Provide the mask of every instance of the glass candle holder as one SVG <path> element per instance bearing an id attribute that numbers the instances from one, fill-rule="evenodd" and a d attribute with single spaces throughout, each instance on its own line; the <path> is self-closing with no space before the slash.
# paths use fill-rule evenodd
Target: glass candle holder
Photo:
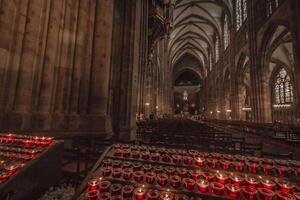
<path id="1" fill-rule="evenodd" d="M 234 156 L 230 155 L 227 154 L 223 156 L 224 160 L 231 161 L 229 162 L 233 161 L 233 157 Z"/>
<path id="2" fill-rule="evenodd" d="M 120 178 L 122 174 L 122 170 L 119 168 L 115 168 L 117 169 L 113 169 L 112 173 L 112 177 L 115 178 Z"/>
<path id="3" fill-rule="evenodd" d="M 222 160 L 224 161 L 221 161 L 222 168 L 225 170 L 228 170 L 231 164 L 231 162 L 227 160 Z"/>
<path id="4" fill-rule="evenodd" d="M 115 150 L 121 149 L 121 145 L 119 144 L 114 144 L 113 147 L 114 151 Z"/>
<path id="5" fill-rule="evenodd" d="M 122 167 L 123 169 L 130 168 L 132 164 L 131 162 L 127 161 L 126 161 L 122 163 Z"/>
<path id="6" fill-rule="evenodd" d="M 285 160 L 275 160 L 275 163 L 280 166 L 284 166 L 287 167 L 288 166 L 288 162 Z"/>
<path id="7" fill-rule="evenodd" d="M 215 176 L 215 174 L 210 172 L 203 172 L 202 175 L 206 181 L 207 179 L 208 182 L 212 182 L 214 180 Z"/>
<path id="8" fill-rule="evenodd" d="M 264 188 L 258 188 L 258 191 L 261 197 L 261 199 L 266 200 L 273 200 L 273 199 L 276 194 L 274 191 Z"/>
<path id="9" fill-rule="evenodd" d="M 155 180 L 156 174 L 153 172 L 147 172 L 146 175 L 146 182 L 149 184 L 153 184 Z"/>
<path id="10" fill-rule="evenodd" d="M 150 172 L 152 170 L 152 166 L 148 164 L 144 164 L 146 165 L 143 165 L 144 173 Z"/>
<path id="11" fill-rule="evenodd" d="M 163 167 L 159 165 L 154 167 L 154 172 L 157 174 L 159 174 L 163 172 Z"/>
<path id="12" fill-rule="evenodd" d="M 131 185 L 125 185 L 122 189 L 122 194 L 123 198 L 132 198 L 134 189 L 135 188 Z"/>
<path id="13" fill-rule="evenodd" d="M 237 186 L 241 186 L 244 181 L 244 178 L 242 176 L 235 174 L 231 174 L 230 178 L 233 185 Z"/>
<path id="14" fill-rule="evenodd" d="M 9 176 L 12 176 L 20 167 L 21 166 L 17 163 L 13 162 L 9 162 L 4 164 L 4 169 L 8 172 Z"/>
<path id="15" fill-rule="evenodd" d="M 147 199 L 148 200 L 159 200 L 159 192 L 156 190 L 149 190 L 146 195 Z"/>
<path id="16" fill-rule="evenodd" d="M 182 157 L 179 155 L 172 155 L 172 162 L 177 165 L 179 165 L 181 162 Z"/>
<path id="17" fill-rule="evenodd" d="M 159 161 L 160 159 L 160 154 L 158 153 L 151 153 L 150 156 L 151 160 L 155 162 Z"/>
<path id="18" fill-rule="evenodd" d="M 224 173 L 220 172 L 217 172 L 216 175 L 217 181 L 222 184 L 225 184 L 226 183 L 228 179 L 228 175 Z"/>
<path id="19" fill-rule="evenodd" d="M 110 159 L 104 159 L 103 162 L 103 167 L 110 167 L 112 164 L 112 160 Z"/>
<path id="20" fill-rule="evenodd" d="M 174 175 L 170 177 L 171 185 L 173 188 L 177 189 L 180 185 L 181 178 L 178 176 L 176 175 Z"/>
<path id="21" fill-rule="evenodd" d="M 189 173 L 192 178 L 196 181 L 197 181 L 200 175 L 201 171 L 199 170 L 189 170 Z"/>
<path id="22" fill-rule="evenodd" d="M 86 200 L 98 200 L 100 198 L 99 195 L 99 191 L 95 190 L 91 191 L 88 191 L 85 196 L 86 196 Z"/>
<path id="23" fill-rule="evenodd" d="M 256 188 L 254 188 L 243 186 L 242 189 L 244 195 L 246 199 L 251 200 L 257 199 L 256 198 L 256 196 L 258 192 Z"/>
<path id="24" fill-rule="evenodd" d="M 280 177 L 281 175 L 282 177 L 286 176 L 288 169 L 286 166 L 277 166 L 276 168 Z"/>
<path id="25" fill-rule="evenodd" d="M 142 163 L 138 162 L 134 162 L 133 165 L 133 170 L 136 171 L 140 171 L 142 167 Z"/>
<path id="26" fill-rule="evenodd" d="M 110 175 L 112 172 L 112 168 L 108 167 L 104 167 L 103 169 L 102 167 L 102 176 L 106 177 L 110 176 Z"/>
<path id="27" fill-rule="evenodd" d="M 137 200 L 144 200 L 145 199 L 146 191 L 144 187 L 138 187 L 140 188 L 136 188 L 134 191 L 134 198 Z"/>
<path id="28" fill-rule="evenodd" d="M 136 182 L 140 182 L 144 180 L 143 179 L 144 173 L 141 171 L 136 171 L 135 173 L 134 171 L 133 177 L 134 175 L 134 179 Z"/>
<path id="29" fill-rule="evenodd" d="M 120 149 L 115 149 L 114 152 L 114 156 L 117 157 L 121 157 L 122 155 L 122 150 Z"/>
<path id="30" fill-rule="evenodd" d="M 162 158 L 163 162 L 169 163 L 171 159 L 169 155 L 163 155 Z"/>
<path id="31" fill-rule="evenodd" d="M 281 192 L 288 193 L 292 191 L 294 187 L 294 184 L 291 183 L 285 180 L 281 179 L 277 179 L 276 182 L 279 186 Z"/>
<path id="32" fill-rule="evenodd" d="M 101 200 L 111 200 L 111 194 L 107 192 L 105 193 L 100 193 L 99 196 Z"/>
<path id="33" fill-rule="evenodd" d="M 162 200 L 173 200 L 174 199 L 174 195 L 172 193 L 168 192 L 161 192 L 160 197 L 159 199 Z"/>
<path id="34" fill-rule="evenodd" d="M 244 167 L 244 162 L 237 161 L 239 162 L 235 162 L 234 165 L 236 171 L 241 172 L 243 171 Z"/>
<path id="35" fill-rule="evenodd" d="M 126 144 L 122 144 L 121 147 L 123 150 L 127 150 L 130 149 L 130 145 Z"/>
<path id="36" fill-rule="evenodd" d="M 203 193 L 206 193 L 208 190 L 209 186 L 209 182 L 207 180 L 201 179 L 196 182 L 196 183 L 199 191 Z"/>
<path id="37" fill-rule="evenodd" d="M 264 174 L 269 175 L 272 173 L 272 169 L 273 167 L 272 166 L 268 164 L 264 164 L 262 168 L 263 168 L 263 170 Z"/>
<path id="38" fill-rule="evenodd" d="M 118 160 L 115 160 L 112 164 L 113 168 L 121 168 L 122 162 Z"/>
<path id="39" fill-rule="evenodd" d="M 259 183 L 259 179 L 253 176 L 247 176 L 245 179 L 247 186 L 247 187 L 252 188 L 257 188 L 260 182 Z"/>
<path id="40" fill-rule="evenodd" d="M 141 152 L 141 156 L 143 160 L 149 160 L 150 156 L 150 153 L 146 151 L 145 152 Z"/>
<path id="41" fill-rule="evenodd" d="M 112 195 L 111 200 L 124 200 L 122 196 L 120 195 L 115 195 L 117 196 L 113 196 Z"/>
<path id="42" fill-rule="evenodd" d="M 262 162 L 267 165 L 273 165 L 274 161 L 271 159 L 263 159 Z"/>
<path id="43" fill-rule="evenodd" d="M 185 166 L 186 165 L 192 165 L 193 161 L 193 157 L 188 156 L 184 156 L 183 158 Z"/>
<path id="44" fill-rule="evenodd" d="M 255 157 L 248 157 L 248 162 L 253 163 L 259 164 L 260 160 L 259 158 Z"/>
<path id="45" fill-rule="evenodd" d="M 122 152 L 122 156 L 125 158 L 129 158 L 131 154 L 131 150 L 129 149 L 123 149 Z"/>
<path id="46" fill-rule="evenodd" d="M 224 187 L 225 189 L 224 185 L 218 182 L 213 182 L 209 185 L 211 185 L 212 192 L 216 195 L 222 195 L 224 192 Z"/>
<path id="47" fill-rule="evenodd" d="M 213 159 L 220 160 L 221 156 L 219 153 L 211 153 L 211 156 Z"/>
<path id="48" fill-rule="evenodd" d="M 184 177 L 183 182 L 185 189 L 189 190 L 193 190 L 195 185 L 195 180 L 189 178 L 185 178 Z"/>
<path id="49" fill-rule="evenodd" d="M 124 169 L 123 172 L 123 179 L 126 180 L 130 180 L 132 177 L 132 170 L 127 168 L 128 169 Z"/>
<path id="50" fill-rule="evenodd" d="M 164 186 L 167 185 L 168 181 L 168 176 L 166 174 L 162 173 L 160 174 L 158 174 L 157 177 L 157 181 L 160 186 Z"/>
<path id="51" fill-rule="evenodd" d="M 94 178 L 90 180 L 89 179 L 87 186 L 88 184 L 88 190 L 91 191 L 98 190 L 99 188 L 99 184 L 100 186 L 98 179 Z"/>
<path id="52" fill-rule="evenodd" d="M 277 193 L 277 200 L 296 200 L 296 197 L 288 193 L 287 193 L 280 191 Z"/>
<path id="53" fill-rule="evenodd" d="M 204 159 L 200 157 L 196 157 L 195 160 L 196 165 L 200 167 L 203 167 L 204 165 Z"/>
<path id="54" fill-rule="evenodd" d="M 195 158 L 198 156 L 198 151 L 194 150 L 188 150 L 188 154 L 192 157 Z"/>
<path id="55" fill-rule="evenodd" d="M 208 159 L 207 162 L 208 162 L 208 166 L 212 168 L 216 168 L 217 166 L 218 160 L 216 159 Z"/>
<path id="56" fill-rule="evenodd" d="M 261 183 L 264 189 L 265 188 L 270 190 L 274 190 L 276 185 L 276 184 L 272 179 L 266 178 L 262 178 L 261 181 Z"/>
<path id="57" fill-rule="evenodd" d="M 238 186 L 230 184 L 226 184 L 225 186 L 227 190 L 228 194 L 231 198 L 235 199 L 239 197 L 239 194 L 241 190 L 240 186 Z"/>
<path id="58" fill-rule="evenodd" d="M 137 159 L 141 158 L 140 157 L 140 152 L 138 151 L 131 151 L 131 154 L 132 158 Z"/>
<path id="59" fill-rule="evenodd" d="M 175 169 L 174 167 L 166 167 L 166 172 L 168 175 L 169 176 L 170 176 L 174 175 Z"/>
<path id="60" fill-rule="evenodd" d="M 187 175 L 187 170 L 184 168 L 177 168 L 177 172 L 178 176 L 182 179 L 186 177 Z"/>
<path id="61" fill-rule="evenodd" d="M 102 193 L 111 191 L 110 190 L 111 182 L 106 180 L 102 181 L 99 183 L 99 191 Z"/>
<path id="62" fill-rule="evenodd" d="M 258 164 L 257 163 L 249 162 L 247 164 L 248 168 L 248 171 L 251 173 L 257 173 Z"/>
<path id="63" fill-rule="evenodd" d="M 116 196 L 121 195 L 122 185 L 117 183 L 113 184 L 110 186 L 110 192 L 112 196 Z"/>

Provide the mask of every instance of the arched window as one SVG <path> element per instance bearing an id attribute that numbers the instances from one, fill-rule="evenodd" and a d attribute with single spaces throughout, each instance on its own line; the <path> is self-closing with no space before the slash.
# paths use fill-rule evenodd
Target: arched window
<path id="1" fill-rule="evenodd" d="M 247 18 L 247 0 L 236 0 L 235 10 L 236 18 L 236 30 L 239 30 L 241 26 L 242 26 L 244 22 Z"/>
<path id="2" fill-rule="evenodd" d="M 266 4 L 267 16 L 269 17 L 279 5 L 279 1 L 277 0 L 267 0 Z"/>
<path id="3" fill-rule="evenodd" d="M 215 47 L 215 60 L 216 58 L 215 62 L 217 62 L 219 59 L 219 38 L 220 37 L 216 36 Z"/>
<path id="4" fill-rule="evenodd" d="M 224 22 L 224 28 L 223 32 L 224 42 L 224 49 L 226 49 L 228 47 L 230 40 L 229 28 L 228 15 L 225 15 Z"/>
<path id="5" fill-rule="evenodd" d="M 276 76 L 274 86 L 274 102 L 276 106 L 285 105 L 289 105 L 294 102 L 293 88 L 290 77 L 287 72 L 283 67 Z"/>
<path id="6" fill-rule="evenodd" d="M 212 69 L 213 63 L 212 52 L 209 52 L 209 71 L 213 70 Z"/>

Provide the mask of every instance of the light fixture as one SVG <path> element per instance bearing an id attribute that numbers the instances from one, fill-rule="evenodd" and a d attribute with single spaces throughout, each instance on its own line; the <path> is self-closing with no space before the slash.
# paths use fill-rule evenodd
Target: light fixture
<path id="1" fill-rule="evenodd" d="M 243 106 L 242 111 L 251 111 L 253 109 L 249 107 L 244 107 Z"/>
<path id="2" fill-rule="evenodd" d="M 221 113 L 221 111 L 219 110 L 217 110 L 217 113 Z"/>
<path id="3" fill-rule="evenodd" d="M 148 106 L 151 104 L 147 102 L 146 101 L 145 105 Z"/>
<path id="4" fill-rule="evenodd" d="M 227 113 L 231 113 L 233 111 L 231 109 L 227 109 L 226 111 Z"/>
<path id="5" fill-rule="evenodd" d="M 291 104 L 274 104 L 273 107 L 276 108 L 284 108 L 291 107 Z"/>
<path id="6" fill-rule="evenodd" d="M 156 106 L 156 110 L 157 109 L 160 107 Z"/>

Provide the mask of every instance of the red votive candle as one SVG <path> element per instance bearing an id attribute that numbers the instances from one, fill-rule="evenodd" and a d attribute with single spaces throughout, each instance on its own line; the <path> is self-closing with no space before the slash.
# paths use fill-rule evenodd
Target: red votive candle
<path id="1" fill-rule="evenodd" d="M 273 165 L 273 160 L 269 159 L 263 159 L 263 163 L 269 165 Z"/>
<path id="2" fill-rule="evenodd" d="M 230 197 L 234 199 L 236 199 L 238 197 L 241 190 L 240 186 L 238 186 L 230 184 L 226 184 L 226 188 Z"/>
<path id="3" fill-rule="evenodd" d="M 109 181 L 103 180 L 105 181 L 101 181 L 99 185 L 99 190 L 101 193 L 108 192 L 109 192 L 111 184 L 111 182 Z"/>
<path id="4" fill-rule="evenodd" d="M 195 181 L 192 179 L 188 178 L 184 178 L 183 181 L 185 189 L 189 190 L 193 190 L 195 185 Z"/>
<path id="5" fill-rule="evenodd" d="M 260 161 L 261 160 L 256 157 L 248 157 L 248 160 L 249 162 L 259 164 Z"/>
<path id="6" fill-rule="evenodd" d="M 121 169 L 119 168 L 115 168 L 117 169 L 113 169 L 112 173 L 112 177 L 115 178 L 120 178 L 122 173 Z"/>
<path id="7" fill-rule="evenodd" d="M 129 149 L 123 149 L 123 150 L 122 154 L 124 158 L 129 158 L 131 153 L 131 150 Z"/>
<path id="8" fill-rule="evenodd" d="M 269 175 L 272 173 L 272 169 L 273 167 L 272 166 L 268 164 L 264 164 L 262 168 L 263 168 L 263 170 L 264 174 Z"/>
<path id="9" fill-rule="evenodd" d="M 200 157 L 196 157 L 195 159 L 196 165 L 200 167 L 204 166 L 204 160 Z"/>
<path id="10" fill-rule="evenodd" d="M 109 192 L 104 192 L 106 193 L 100 193 L 99 196 L 101 200 L 111 200 L 111 196 Z"/>
<path id="11" fill-rule="evenodd" d="M 216 176 L 218 182 L 222 184 L 225 184 L 226 183 L 228 179 L 228 175 L 224 173 L 220 172 L 217 171 Z"/>
<path id="12" fill-rule="evenodd" d="M 257 169 L 258 165 L 257 163 L 247 163 L 248 169 L 249 172 L 252 173 L 257 173 Z"/>
<path id="13" fill-rule="evenodd" d="M 228 160 L 224 160 L 222 161 L 221 162 L 222 167 L 224 170 L 228 170 L 230 166 L 231 162 L 227 161 Z"/>
<path id="14" fill-rule="evenodd" d="M 99 183 L 98 179 L 92 179 L 88 181 L 88 190 L 91 191 L 98 190 L 99 188 Z"/>
<path id="15" fill-rule="evenodd" d="M 278 166 L 277 169 L 279 176 L 286 176 L 287 172 L 287 167 L 285 166 Z"/>
<path id="16" fill-rule="evenodd" d="M 159 165 L 154 167 L 154 172 L 157 174 L 162 173 L 163 169 L 163 167 Z"/>
<path id="17" fill-rule="evenodd" d="M 189 173 L 191 176 L 195 181 L 198 180 L 199 176 L 201 172 L 200 170 L 194 171 L 196 170 L 189 170 Z"/>
<path id="18" fill-rule="evenodd" d="M 127 150 L 131 148 L 130 147 L 128 144 L 122 144 L 121 147 L 123 150 Z"/>
<path id="19" fill-rule="evenodd" d="M 242 176 L 234 174 L 233 173 L 230 177 L 231 180 L 233 185 L 237 186 L 241 186 L 244 180 L 244 178 Z"/>
<path id="20" fill-rule="evenodd" d="M 140 171 L 142 167 L 142 163 L 138 162 L 134 162 L 133 165 L 133 170 L 136 171 Z"/>
<path id="21" fill-rule="evenodd" d="M 115 150 L 121 149 L 121 145 L 119 144 L 114 144 L 113 147 L 114 151 Z"/>
<path id="22" fill-rule="evenodd" d="M 133 195 L 134 187 L 131 185 L 126 185 L 122 188 L 122 192 L 123 198 L 131 198 Z"/>
<path id="23" fill-rule="evenodd" d="M 281 191 L 285 193 L 289 193 L 294 187 L 295 186 L 291 183 L 285 180 L 279 179 L 276 180 L 276 181 L 279 186 Z"/>
<path id="24" fill-rule="evenodd" d="M 259 179 L 256 179 L 258 178 L 251 176 L 249 176 L 245 178 L 245 180 L 247 184 L 248 187 L 251 188 L 257 188 L 259 184 Z"/>
<path id="25" fill-rule="evenodd" d="M 157 177 L 157 181 L 160 186 L 165 186 L 168 182 L 168 176 L 166 174 L 162 173 L 160 174 L 158 174 Z"/>
<path id="26" fill-rule="evenodd" d="M 170 176 L 174 175 L 175 169 L 174 167 L 168 167 L 167 166 L 166 171 L 168 175 L 169 176 Z"/>
<path id="27" fill-rule="evenodd" d="M 208 182 L 212 182 L 215 177 L 215 175 L 213 173 L 209 172 L 203 172 L 202 175 L 206 181 L 207 179 Z"/>
<path id="28" fill-rule="evenodd" d="M 178 175 L 181 179 L 185 178 L 187 174 L 187 170 L 184 168 L 178 168 L 177 171 Z"/>
<path id="29" fill-rule="evenodd" d="M 149 184 L 153 184 L 155 180 L 156 174 L 153 172 L 147 172 L 146 175 L 146 182 Z"/>
<path id="30" fill-rule="evenodd" d="M 140 155 L 140 152 L 138 151 L 131 151 L 131 154 L 132 158 L 137 159 L 139 159 Z"/>
<path id="31" fill-rule="evenodd" d="M 123 161 L 122 167 L 123 169 L 130 168 L 130 166 L 133 164 L 131 162 L 125 161 L 124 163 Z"/>
<path id="32" fill-rule="evenodd" d="M 218 182 L 212 182 L 211 185 L 212 190 L 214 194 L 218 195 L 222 195 L 224 191 L 224 185 Z"/>
<path id="33" fill-rule="evenodd" d="M 184 156 L 183 158 L 185 166 L 186 165 L 192 165 L 193 162 L 193 158 L 189 156 Z"/>
<path id="34" fill-rule="evenodd" d="M 208 191 L 209 183 L 209 182 L 203 179 L 201 179 L 196 182 L 196 183 L 198 187 L 198 190 L 201 192 L 206 193 Z"/>
<path id="35" fill-rule="evenodd" d="M 19 164 L 12 162 L 8 162 L 10 163 L 6 163 L 4 166 L 4 169 L 8 172 L 9 176 L 13 175 L 18 169 L 20 166 Z"/>
<path id="36" fill-rule="evenodd" d="M 91 191 L 88 191 L 85 196 L 86 196 L 86 199 L 89 200 L 98 200 L 99 198 L 99 191 L 95 190 Z"/>
<path id="37" fill-rule="evenodd" d="M 112 171 L 113 170 L 109 167 L 106 167 L 102 169 L 102 175 L 106 177 L 110 176 L 110 175 Z"/>
<path id="38" fill-rule="evenodd" d="M 221 156 L 219 153 L 211 153 L 211 157 L 214 159 L 219 160 Z"/>
<path id="39" fill-rule="evenodd" d="M 123 179 L 128 180 L 130 180 L 132 177 L 132 170 L 127 168 L 128 169 L 124 169 L 123 172 Z"/>
<path id="40" fill-rule="evenodd" d="M 163 155 L 162 158 L 163 161 L 169 163 L 171 159 L 170 156 L 166 155 Z"/>
<path id="41" fill-rule="evenodd" d="M 151 153 L 150 156 L 151 160 L 155 162 L 159 161 L 160 154 L 158 153 Z"/>
<path id="42" fill-rule="evenodd" d="M 110 159 L 106 159 L 104 160 L 103 161 L 103 167 L 108 167 L 112 165 L 112 160 Z"/>
<path id="43" fill-rule="evenodd" d="M 159 192 L 156 190 L 149 190 L 146 195 L 147 199 L 148 200 L 159 200 Z"/>
<path id="44" fill-rule="evenodd" d="M 288 193 L 287 193 L 280 191 L 277 193 L 277 200 L 296 200 L 296 197 Z"/>
<path id="45" fill-rule="evenodd" d="M 141 171 L 137 171 L 133 173 L 135 174 L 133 175 L 136 182 L 140 182 L 144 179 L 143 178 L 144 173 Z"/>
<path id="46" fill-rule="evenodd" d="M 282 166 L 286 166 L 287 167 L 288 166 L 288 162 L 285 160 L 275 160 L 275 163 L 278 165 Z"/>
<path id="47" fill-rule="evenodd" d="M 262 178 L 261 180 L 261 184 L 262 184 L 264 188 L 271 190 L 274 190 L 276 185 L 276 183 L 272 180 L 268 178 Z"/>
<path id="48" fill-rule="evenodd" d="M 223 156 L 225 160 L 229 161 L 233 161 L 233 157 L 230 155 L 225 155 Z"/>
<path id="49" fill-rule="evenodd" d="M 150 153 L 146 151 L 145 152 L 141 152 L 142 159 L 144 160 L 148 160 L 150 156 Z"/>
<path id="50" fill-rule="evenodd" d="M 162 192 L 160 195 L 160 200 L 173 200 L 174 199 L 174 195 L 172 193 L 168 192 Z"/>
<path id="51" fill-rule="evenodd" d="M 241 172 L 242 172 L 244 167 L 244 163 L 239 161 L 234 163 L 235 169 L 236 171 Z"/>
<path id="52" fill-rule="evenodd" d="M 264 188 L 258 188 L 258 192 L 259 192 L 262 199 L 265 200 L 272 200 L 273 198 L 276 194 L 274 191 Z"/>
<path id="53" fill-rule="evenodd" d="M 146 191 L 145 188 L 141 187 L 137 188 L 134 190 L 134 196 L 136 200 L 144 200 L 145 198 Z"/>
<path id="54" fill-rule="evenodd" d="M 198 152 L 194 150 L 190 150 L 189 149 L 188 154 L 194 158 L 198 155 Z"/>
<path id="55" fill-rule="evenodd" d="M 147 164 L 143 166 L 144 172 L 145 173 L 150 172 L 152 168 L 152 166 L 148 164 Z"/>
<path id="56" fill-rule="evenodd" d="M 175 175 L 174 175 L 170 177 L 171 185 L 172 187 L 176 189 L 177 188 L 180 186 L 180 180 L 181 180 L 179 176 Z"/>
<path id="57" fill-rule="evenodd" d="M 181 163 L 181 159 L 182 157 L 178 155 L 172 155 L 172 162 L 177 165 Z"/>
<path id="58" fill-rule="evenodd" d="M 117 157 L 121 157 L 122 154 L 122 150 L 120 149 L 115 149 L 114 152 L 114 156 Z"/>
<path id="59" fill-rule="evenodd" d="M 121 194 L 122 186 L 121 184 L 115 183 L 116 184 L 112 184 L 110 187 L 110 192 L 112 196 L 116 196 Z"/>
<path id="60" fill-rule="evenodd" d="M 202 157 L 206 159 L 209 157 L 209 153 L 205 152 L 203 152 L 199 154 L 201 158 Z"/>
<path id="61" fill-rule="evenodd" d="M 114 169 L 115 168 L 121 168 L 121 163 L 122 165 L 121 161 L 117 160 L 115 160 L 112 165 Z"/>
<path id="62" fill-rule="evenodd" d="M 217 164 L 218 160 L 214 159 L 208 159 L 208 163 L 209 167 L 214 168 L 218 167 L 217 166 Z"/>
<path id="63" fill-rule="evenodd" d="M 246 199 L 251 200 L 252 200 L 256 199 L 257 191 L 257 189 L 255 188 L 247 187 L 243 186 L 242 189 L 243 193 L 246 198 Z"/>
<path id="64" fill-rule="evenodd" d="M 0 171 L 0 184 L 5 182 L 9 179 L 9 175 L 7 171 Z"/>

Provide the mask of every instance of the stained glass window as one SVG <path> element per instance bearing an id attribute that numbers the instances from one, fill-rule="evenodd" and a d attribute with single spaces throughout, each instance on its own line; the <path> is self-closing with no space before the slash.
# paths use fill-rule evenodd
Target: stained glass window
<path id="1" fill-rule="evenodd" d="M 279 5 L 279 0 L 267 0 L 266 4 L 267 16 L 269 17 Z"/>
<path id="2" fill-rule="evenodd" d="M 217 35 L 215 43 L 215 55 L 216 61 L 215 59 L 216 63 L 219 59 L 219 38 Z"/>
<path id="3" fill-rule="evenodd" d="M 236 17 L 236 30 L 239 30 L 243 23 L 247 18 L 247 0 L 236 0 L 236 5 L 235 9 Z"/>
<path id="4" fill-rule="evenodd" d="M 228 15 L 225 15 L 224 22 L 224 31 L 223 29 L 224 36 L 223 34 L 224 40 L 224 48 L 226 49 L 228 46 L 230 41 L 229 28 Z"/>
<path id="5" fill-rule="evenodd" d="M 276 79 L 274 86 L 274 96 L 275 104 L 280 105 L 293 103 L 293 86 L 292 86 L 290 77 L 285 69 L 281 69 L 279 73 L 277 74 Z"/>
<path id="6" fill-rule="evenodd" d="M 183 100 L 186 101 L 188 100 L 188 92 L 185 90 L 183 93 Z"/>

